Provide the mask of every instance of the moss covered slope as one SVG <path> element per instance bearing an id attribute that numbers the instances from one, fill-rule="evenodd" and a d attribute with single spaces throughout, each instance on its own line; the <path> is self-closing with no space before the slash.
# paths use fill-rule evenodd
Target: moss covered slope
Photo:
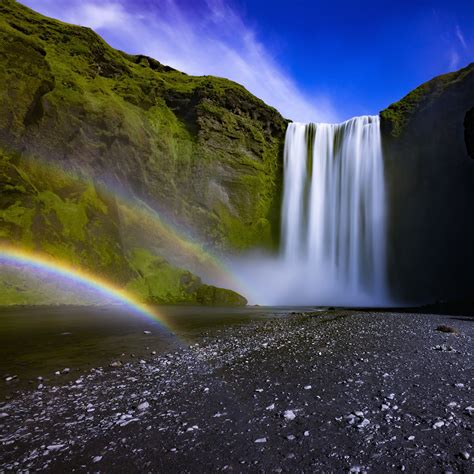
<path id="1" fill-rule="evenodd" d="M 143 241 L 135 237 L 141 233 L 150 233 L 149 224 L 140 219 L 125 219 L 121 217 L 133 210 L 127 209 L 112 196 L 105 193 L 91 181 L 79 180 L 65 173 L 54 173 L 34 160 L 29 160 L 0 150 L 0 243 L 9 243 L 24 249 L 46 254 L 102 277 L 127 290 L 144 302 L 160 304 L 173 303 L 238 305 L 246 303 L 245 299 L 233 291 L 213 287 L 203 284 L 200 278 L 188 271 L 178 268 L 147 248 L 141 248 Z M 3 267 L 0 276 L 0 304 L 40 304 L 64 302 L 75 303 L 84 302 L 71 288 L 56 281 L 41 281 L 28 275 L 27 269 L 17 272 Z M 95 302 L 97 297 L 93 295 L 85 302 Z M 206 293 L 216 297 L 204 300 Z"/>
<path id="2" fill-rule="evenodd" d="M 113 49 L 91 30 L 49 19 L 11 0 L 0 3 L 0 143 L 14 150 L 28 153 L 42 159 L 59 161 L 62 166 L 103 181 L 158 204 L 183 224 L 194 229 L 202 238 L 216 247 L 227 250 L 242 250 L 258 245 L 270 248 L 277 244 L 281 166 L 280 155 L 286 123 L 277 112 L 252 95 L 241 86 L 225 79 L 213 77 L 193 77 L 174 70 L 144 56 L 131 56 Z"/>
<path id="3" fill-rule="evenodd" d="M 153 232 L 128 208 L 100 189 L 117 190 L 137 202 L 145 201 L 166 212 L 170 222 L 188 229 L 215 251 L 238 252 L 257 246 L 272 249 L 278 244 L 282 149 L 286 122 L 278 113 L 237 84 L 222 78 L 189 76 L 143 56 L 132 56 L 113 49 L 91 30 L 47 18 L 12 0 L 0 2 L 0 240 L 44 252 L 95 272 L 134 292 L 146 301 L 162 303 L 244 304 L 245 300 L 236 293 L 204 285 L 198 277 L 183 268 L 199 271 L 204 263 L 191 252 L 174 251 L 173 234 L 166 235 L 153 223 Z M 11 294 L 16 287 L 24 298 L 27 293 L 18 282 L 13 285 L 4 277 L 0 284 L 3 295 Z M 56 167 L 72 174 L 48 173 Z"/>

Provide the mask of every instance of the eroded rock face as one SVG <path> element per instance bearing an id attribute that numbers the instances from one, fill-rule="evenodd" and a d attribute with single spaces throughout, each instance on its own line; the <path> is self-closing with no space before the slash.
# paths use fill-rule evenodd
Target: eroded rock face
<path id="1" fill-rule="evenodd" d="M 131 201 L 150 203 L 175 226 L 189 230 L 218 252 L 241 251 L 257 245 L 271 250 L 278 244 L 281 177 L 281 158 L 286 122 L 277 111 L 252 95 L 241 86 L 225 79 L 189 76 L 144 56 L 132 56 L 113 49 L 91 30 L 48 19 L 14 1 L 6 0 L 0 4 L 0 160 L 0 240 L 50 254 L 98 273 L 127 288 L 145 301 L 157 303 L 245 304 L 247 300 L 234 292 L 205 285 L 197 275 L 203 276 L 197 268 L 206 266 L 200 255 L 174 246 L 174 236 L 157 219 L 153 226 L 124 204 Z"/>
<path id="2" fill-rule="evenodd" d="M 467 151 L 470 157 L 474 159 L 474 107 L 469 110 L 466 113 L 464 121 L 464 134 Z"/>
<path id="3" fill-rule="evenodd" d="M 0 104 L 2 111 L 0 119 L 0 145 L 62 166 L 155 204 L 178 222 L 217 248 L 238 251 L 257 246 L 273 249 L 278 245 L 283 143 L 287 123 L 276 110 L 268 106 L 241 86 L 228 80 L 209 76 L 191 77 L 144 56 L 131 56 L 113 49 L 90 29 L 65 24 L 42 16 L 13 1 L 7 0 L 0 5 L 3 22 L 0 28 Z"/>
<path id="4" fill-rule="evenodd" d="M 173 233 L 147 228 L 133 213 L 114 201 L 114 195 L 149 203 L 174 225 L 188 230 L 216 251 L 237 252 L 258 246 L 273 250 L 278 245 L 283 143 L 286 123 L 280 114 L 237 84 L 222 78 L 189 76 L 144 56 L 132 56 L 113 49 L 91 30 L 48 19 L 12 0 L 6 0 L 0 3 L 0 182 L 2 189 L 0 208 L 0 238 L 77 263 L 131 289 L 144 300 L 157 303 L 200 302 L 207 304 L 245 304 L 245 299 L 233 292 L 203 285 L 193 264 L 200 255 L 185 255 L 179 250 L 176 261 L 157 263 L 156 257 L 167 257 Z M 30 158 L 45 169 L 36 169 L 26 178 Z M 65 170 L 78 180 L 61 179 Z M 101 185 L 109 196 L 102 202 Z M 152 252 L 145 259 L 142 251 L 151 248 Z M 84 183 L 93 183 L 90 193 Z"/>
<path id="5" fill-rule="evenodd" d="M 471 295 L 474 282 L 474 218 L 474 162 L 470 159 L 472 112 L 474 104 L 474 63 L 459 71 L 434 78 L 413 91 L 400 101 L 381 112 L 381 123 L 388 187 L 389 217 L 389 263 L 391 284 L 395 296 L 409 302 L 430 301 L 442 299 L 460 299 Z"/>

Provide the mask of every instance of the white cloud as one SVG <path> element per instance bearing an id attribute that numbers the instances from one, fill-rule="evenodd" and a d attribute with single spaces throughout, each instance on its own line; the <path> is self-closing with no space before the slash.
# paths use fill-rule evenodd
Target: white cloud
<path id="1" fill-rule="evenodd" d="M 192 18 L 189 12 L 179 8 L 175 0 L 156 0 L 149 10 L 135 12 L 125 8 L 125 2 L 90 0 L 86 1 L 72 0 L 66 4 L 60 0 L 22 0 L 28 5 L 46 14 L 69 22 L 91 27 L 101 33 L 114 46 L 132 53 L 142 53 L 153 57 L 165 64 L 193 75 L 214 75 L 228 78 L 244 85 L 247 89 L 270 105 L 274 106 L 287 118 L 299 121 L 337 121 L 338 117 L 329 98 L 323 95 L 310 97 L 301 91 L 296 82 L 259 39 L 254 31 L 247 26 L 240 15 L 221 0 L 206 0 L 206 5 L 199 9 L 199 17 Z"/>
<path id="2" fill-rule="evenodd" d="M 464 36 L 461 29 L 460 29 L 459 25 L 456 25 L 455 32 L 458 39 L 462 46 L 466 49 L 467 49 L 467 44 L 465 40 Z"/>

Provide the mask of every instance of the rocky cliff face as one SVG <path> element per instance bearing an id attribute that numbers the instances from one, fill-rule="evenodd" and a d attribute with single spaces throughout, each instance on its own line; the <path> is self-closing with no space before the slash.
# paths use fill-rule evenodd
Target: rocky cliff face
<path id="1" fill-rule="evenodd" d="M 381 112 L 381 124 L 388 186 L 389 210 L 389 259 L 390 277 L 395 296 L 409 302 L 428 301 L 443 299 L 459 299 L 471 296 L 474 285 L 474 161 L 469 157 L 473 152 L 474 63 L 457 72 L 440 76 L 420 86 L 400 101 Z"/>
<path id="2" fill-rule="evenodd" d="M 239 251 L 258 246 L 272 249 L 278 245 L 281 174 L 281 154 L 286 123 L 279 113 L 233 82 L 215 77 L 191 77 L 143 56 L 131 56 L 113 49 L 91 30 L 46 18 L 11 0 L 0 3 L 0 143 L 4 168 L 9 167 L 8 180 L 3 182 L 0 216 L 0 232 L 3 240 L 29 239 L 29 245 L 52 254 L 79 259 L 87 268 L 113 275 L 122 282 L 132 282 L 137 274 L 148 274 L 153 267 L 156 277 L 161 271 L 156 258 L 162 258 L 156 248 L 146 263 L 143 252 L 134 253 L 135 241 L 125 249 L 119 249 L 124 230 L 113 208 L 90 197 L 90 191 L 66 189 L 50 184 L 47 177 L 37 181 L 33 173 L 28 187 L 11 171 L 12 157 L 17 169 L 22 170 L 26 159 L 68 172 L 83 182 L 92 182 L 109 190 L 118 190 L 130 200 L 142 200 L 165 212 L 172 222 L 190 230 L 215 250 Z M 176 288 L 193 286 L 191 301 L 223 300 L 212 291 L 207 294 L 176 275 L 167 279 Z M 54 242 L 44 243 L 38 222 L 54 227 Z M 137 292 L 148 292 L 151 300 L 164 299 L 153 294 L 149 279 Z M 183 301 L 179 290 L 168 294 L 167 302 Z M 77 204 L 77 219 L 66 215 Z"/>
<path id="3" fill-rule="evenodd" d="M 464 135 L 467 151 L 470 157 L 474 159 L 474 107 L 467 111 L 465 116 L 464 123 Z"/>
<path id="4" fill-rule="evenodd" d="M 0 53 L 1 108 L 0 129 L 1 142 L 15 150 L 58 162 L 62 165 L 158 204 L 182 224 L 193 229 L 207 241 L 220 248 L 238 250 L 257 245 L 275 246 L 277 238 L 279 206 L 277 189 L 281 173 L 279 156 L 286 125 L 280 114 L 246 91 L 243 87 L 228 80 L 212 77 L 192 77 L 169 68 L 150 58 L 127 55 L 111 48 L 91 30 L 47 19 L 11 1 L 1 3 Z"/>

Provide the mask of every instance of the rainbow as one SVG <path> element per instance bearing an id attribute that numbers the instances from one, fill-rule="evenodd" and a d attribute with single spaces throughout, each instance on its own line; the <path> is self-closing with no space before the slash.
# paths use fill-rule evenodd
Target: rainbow
<path id="1" fill-rule="evenodd" d="M 175 266 L 186 268 L 197 275 L 201 276 L 207 283 L 232 289 L 242 294 L 252 293 L 245 283 L 236 275 L 232 272 L 228 265 L 217 255 L 206 247 L 202 241 L 191 233 L 188 229 L 178 225 L 169 217 L 164 209 L 157 209 L 136 196 L 130 196 L 103 181 L 97 182 L 79 175 L 72 170 L 66 170 L 59 165 L 35 156 L 25 158 L 24 164 L 53 177 L 66 178 L 85 185 L 92 184 L 95 188 L 108 197 L 114 199 L 118 206 L 121 219 L 130 216 L 140 222 L 142 226 L 147 227 L 147 231 L 160 236 L 164 241 L 172 244 L 177 249 L 177 253 L 188 256 L 190 261 L 182 265 L 178 262 L 170 260 Z"/>
<path id="2" fill-rule="evenodd" d="M 128 293 L 97 276 L 83 270 L 75 268 L 61 261 L 52 258 L 46 255 L 5 245 L 0 245 L 0 266 L 3 265 L 15 266 L 20 265 L 30 268 L 46 272 L 56 277 L 65 278 L 103 295 L 132 310 L 133 312 L 159 323 L 162 327 L 167 327 L 164 321 L 157 312 L 146 305 L 140 302 Z"/>

